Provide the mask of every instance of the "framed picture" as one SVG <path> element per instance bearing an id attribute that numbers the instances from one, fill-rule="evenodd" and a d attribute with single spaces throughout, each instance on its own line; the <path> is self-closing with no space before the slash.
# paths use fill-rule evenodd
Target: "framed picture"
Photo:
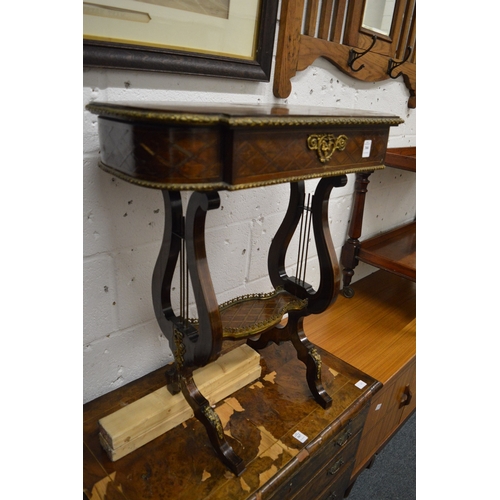
<path id="1" fill-rule="evenodd" d="M 83 0 L 83 66 L 87 67 L 166 72 L 266 81 L 270 78 L 278 4 L 277 0 Z"/>

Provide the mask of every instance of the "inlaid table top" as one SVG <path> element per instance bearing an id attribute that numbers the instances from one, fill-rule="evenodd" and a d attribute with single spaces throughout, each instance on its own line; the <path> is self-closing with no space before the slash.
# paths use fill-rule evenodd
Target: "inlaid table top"
<path id="1" fill-rule="evenodd" d="M 404 122 L 399 117 L 384 113 L 333 108 L 279 105 L 250 105 L 131 102 L 92 102 L 86 106 L 90 112 L 99 116 L 100 166 L 110 173 L 130 182 L 151 188 L 175 190 L 232 190 L 382 168 L 386 152 L 389 128 Z"/>

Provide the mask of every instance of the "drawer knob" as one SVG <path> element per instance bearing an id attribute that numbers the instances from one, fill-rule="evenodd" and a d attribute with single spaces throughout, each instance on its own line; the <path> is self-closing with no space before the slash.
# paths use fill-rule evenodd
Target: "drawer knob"
<path id="1" fill-rule="evenodd" d="M 401 408 L 409 405 L 412 399 L 413 395 L 409 385 L 408 383 L 405 387 L 404 392 L 400 401 L 399 408 Z"/>
<path id="2" fill-rule="evenodd" d="M 336 137 L 332 134 L 313 134 L 308 136 L 307 141 L 307 145 L 310 150 L 314 150 L 317 152 L 318 158 L 322 163 L 329 161 L 335 151 L 337 150 L 341 151 L 345 149 L 348 137 L 344 135 L 340 135 Z"/>
<path id="3" fill-rule="evenodd" d="M 344 461 L 343 459 L 339 459 L 328 471 L 328 475 L 335 475 L 340 469 L 344 463 Z"/>

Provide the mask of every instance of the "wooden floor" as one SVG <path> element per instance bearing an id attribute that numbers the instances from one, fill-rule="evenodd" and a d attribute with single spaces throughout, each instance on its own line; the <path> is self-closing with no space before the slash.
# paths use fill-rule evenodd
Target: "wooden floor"
<path id="1" fill-rule="evenodd" d="M 331 353 L 385 384 L 388 380 L 416 354 L 416 283 L 384 271 L 379 271 L 353 284 L 354 297 L 349 299 L 340 295 L 334 305 L 323 314 L 306 318 L 304 329 L 309 340 Z"/>

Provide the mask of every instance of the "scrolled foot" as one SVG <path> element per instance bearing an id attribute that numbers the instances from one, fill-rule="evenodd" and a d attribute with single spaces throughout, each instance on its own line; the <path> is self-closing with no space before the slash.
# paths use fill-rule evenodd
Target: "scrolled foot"
<path id="1" fill-rule="evenodd" d="M 332 399 L 323 387 L 321 376 L 321 369 L 322 363 L 320 355 L 315 347 L 313 347 L 308 350 L 308 356 L 305 360 L 301 360 L 306 364 L 306 377 L 309 388 L 316 402 L 324 409 L 330 408 L 332 404 Z"/>
<path id="2" fill-rule="evenodd" d="M 194 381 L 191 373 L 181 375 L 181 381 L 182 391 L 186 400 L 193 410 L 195 416 L 204 426 L 214 450 L 223 464 L 227 466 L 237 477 L 245 470 L 245 465 L 243 461 L 234 451 L 227 441 L 224 432 L 220 419 L 216 412 L 210 405 L 207 399 L 201 394 Z"/>

